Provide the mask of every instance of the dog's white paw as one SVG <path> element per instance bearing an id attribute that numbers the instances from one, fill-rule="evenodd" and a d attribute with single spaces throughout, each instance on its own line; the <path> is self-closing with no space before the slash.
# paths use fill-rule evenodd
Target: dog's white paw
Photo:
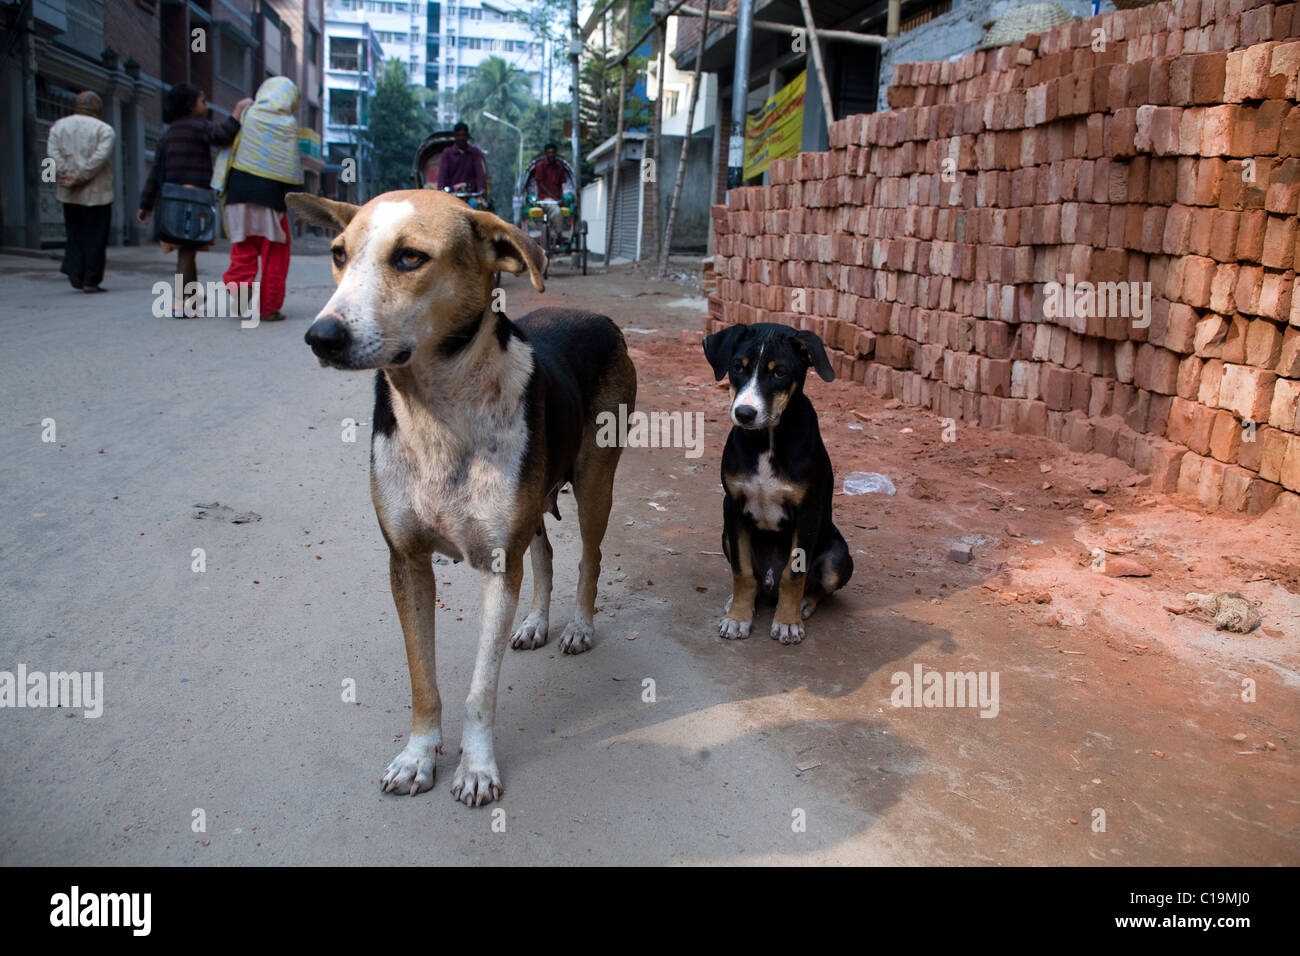
<path id="1" fill-rule="evenodd" d="M 413 737 L 406 747 L 391 761 L 380 782 L 383 792 L 414 795 L 431 790 L 436 770 L 436 756 L 438 744 L 432 737 Z"/>
<path id="2" fill-rule="evenodd" d="M 531 612 L 512 635 L 510 641 L 510 646 L 515 649 L 534 649 L 545 645 L 548 638 L 549 623 L 547 617 L 538 611 Z"/>
<path id="3" fill-rule="evenodd" d="M 503 793 L 499 772 L 494 762 L 486 765 L 471 765 L 467 754 L 462 756 L 454 776 L 451 792 L 455 799 L 469 806 L 481 806 L 500 798 Z"/>
<path id="4" fill-rule="evenodd" d="M 566 627 L 560 642 L 560 648 L 564 654 L 579 654 L 588 650 L 592 647 L 594 639 L 594 626 L 591 622 L 581 620 L 575 617 Z"/>
<path id="5" fill-rule="evenodd" d="M 774 621 L 771 627 L 770 634 L 772 638 L 777 640 L 784 645 L 798 644 L 805 639 L 805 629 L 801 623 L 784 624 Z"/>
<path id="6" fill-rule="evenodd" d="M 718 631 L 721 638 L 731 640 L 748 639 L 751 629 L 751 621 L 741 621 L 728 617 L 723 617 L 719 623 Z"/>

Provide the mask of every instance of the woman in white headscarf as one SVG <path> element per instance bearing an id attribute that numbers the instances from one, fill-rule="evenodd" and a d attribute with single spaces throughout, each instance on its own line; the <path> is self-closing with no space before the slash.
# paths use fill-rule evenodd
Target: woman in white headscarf
<path id="1" fill-rule="evenodd" d="M 284 194 L 303 181 L 298 149 L 297 88 L 288 77 L 273 77 L 261 84 L 254 102 L 243 115 L 241 132 L 233 150 L 229 174 L 225 184 L 227 226 L 232 243 L 230 266 L 222 277 L 227 284 L 242 286 L 257 279 L 260 258 L 261 268 L 259 311 L 260 321 L 276 321 L 285 318 L 281 312 L 290 257 L 289 235 Z"/>

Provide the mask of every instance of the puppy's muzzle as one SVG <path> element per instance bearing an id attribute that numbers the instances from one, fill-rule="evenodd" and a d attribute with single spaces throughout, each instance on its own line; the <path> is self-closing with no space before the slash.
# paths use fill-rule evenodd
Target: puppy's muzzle
<path id="1" fill-rule="evenodd" d="M 336 317 L 330 315 L 320 317 L 310 326 L 305 335 L 305 341 L 319 358 L 329 361 L 335 361 L 341 358 L 352 345 L 352 337 L 346 325 Z"/>

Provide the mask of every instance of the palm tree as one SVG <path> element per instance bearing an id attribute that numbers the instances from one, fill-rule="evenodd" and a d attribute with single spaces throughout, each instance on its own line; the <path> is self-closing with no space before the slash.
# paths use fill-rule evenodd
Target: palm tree
<path id="1" fill-rule="evenodd" d="M 488 111 L 506 120 L 517 124 L 526 109 L 534 100 L 531 89 L 531 83 L 526 73 L 514 67 L 501 57 L 493 56 L 483 61 L 460 89 L 458 93 L 458 104 L 462 116 Z"/>

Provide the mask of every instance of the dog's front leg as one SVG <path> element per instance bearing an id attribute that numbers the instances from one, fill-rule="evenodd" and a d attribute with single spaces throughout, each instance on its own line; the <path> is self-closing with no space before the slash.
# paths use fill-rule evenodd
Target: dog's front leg
<path id="1" fill-rule="evenodd" d="M 802 608 L 810 564 L 813 559 L 817 532 L 821 522 L 821 513 L 810 508 L 805 508 L 799 512 L 792 538 L 792 547 L 781 576 L 778 600 L 769 635 L 783 644 L 794 644 L 802 642 L 805 636 L 805 630 L 802 620 Z"/>
<path id="2" fill-rule="evenodd" d="M 431 554 L 406 555 L 390 551 L 390 579 L 392 592 L 405 639 L 412 692 L 412 721 L 410 735 L 406 746 L 392 761 L 381 779 L 381 788 L 387 792 L 414 794 L 431 789 L 435 773 L 436 755 L 442 752 L 441 719 L 441 703 L 436 680 L 434 623 L 436 584 L 431 565 Z"/>
<path id="3" fill-rule="evenodd" d="M 731 497 L 724 497 L 724 524 L 723 547 L 733 570 L 733 593 L 726 606 L 725 613 L 719 624 L 719 635 L 725 639 L 744 639 L 749 636 L 754 613 L 757 590 L 753 558 L 753 548 L 748 528 L 744 523 L 739 508 Z"/>
<path id="4" fill-rule="evenodd" d="M 466 703 L 460 762 L 453 780 L 452 795 L 470 806 L 482 805 L 500 797 L 503 791 L 494 753 L 494 723 L 497 689 L 501 665 L 517 605 L 522 576 L 522 552 L 507 556 L 505 572 L 482 572 L 482 597 L 483 613 L 478 651 L 469 694 Z"/>

